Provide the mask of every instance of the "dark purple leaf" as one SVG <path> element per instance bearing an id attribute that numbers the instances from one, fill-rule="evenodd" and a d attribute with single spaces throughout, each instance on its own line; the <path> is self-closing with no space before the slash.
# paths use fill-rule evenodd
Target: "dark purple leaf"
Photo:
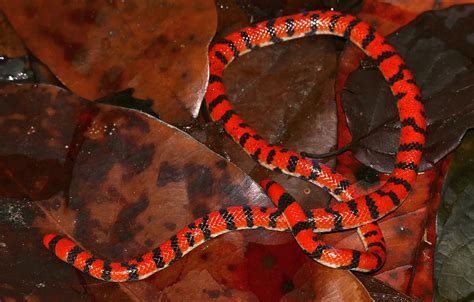
<path id="1" fill-rule="evenodd" d="M 420 88 L 425 102 L 428 127 L 424 159 L 421 169 L 426 171 L 458 145 L 466 130 L 474 126 L 474 75 L 472 71 L 474 67 L 474 5 L 460 5 L 449 9 L 422 14 L 410 24 L 388 37 L 388 41 L 397 48 L 400 54 L 404 57 Z M 394 101 L 388 86 L 378 70 L 364 70 L 360 69 L 350 76 L 342 95 L 342 101 L 347 117 L 350 130 L 353 136 L 353 150 L 358 160 L 379 171 L 387 173 L 393 169 L 394 155 L 398 145 L 400 125 Z"/>

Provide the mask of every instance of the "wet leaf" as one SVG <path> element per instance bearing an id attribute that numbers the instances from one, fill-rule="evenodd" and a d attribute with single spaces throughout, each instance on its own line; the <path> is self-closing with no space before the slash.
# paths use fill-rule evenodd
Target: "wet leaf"
<path id="1" fill-rule="evenodd" d="M 53 71 L 63 84 L 76 94 L 90 100 L 94 100 L 128 88 L 135 88 L 135 98 L 154 100 L 153 110 L 166 120 L 178 124 L 188 123 L 197 115 L 207 79 L 207 49 L 215 30 L 216 17 L 214 3 L 209 0 L 191 1 L 177 0 L 162 2 L 93 2 L 86 4 L 79 2 L 70 2 L 65 4 L 60 1 L 44 3 L 37 1 L 15 3 L 7 0 L 0 3 L 3 10 L 30 50 Z"/>
<path id="2" fill-rule="evenodd" d="M 474 126 L 474 111 L 471 100 L 474 94 L 473 53 L 472 42 L 469 37 L 473 34 L 474 5 L 463 5 L 444 10 L 426 13 L 388 38 L 406 60 L 407 64 L 414 74 L 426 105 L 426 112 L 428 124 L 427 141 L 424 153 L 424 161 L 421 167 L 423 171 L 430 168 L 458 145 L 466 130 Z M 378 70 L 358 70 L 349 77 L 342 95 L 342 101 L 354 143 L 354 151 L 356 158 L 366 165 L 385 173 L 392 171 L 400 127 L 394 102 L 389 102 L 393 97 Z"/>
<path id="3" fill-rule="evenodd" d="M 350 272 L 324 268 L 307 257 L 300 249 L 290 234 L 259 231 L 234 232 L 206 243 L 172 266 L 143 281 L 118 284 L 101 282 L 85 275 L 59 260 L 42 247 L 41 235 L 52 231 L 69 235 L 82 246 L 107 259 L 119 261 L 138 256 L 156 246 L 196 218 L 221 207 L 240 204 L 272 206 L 259 186 L 238 168 L 175 128 L 139 112 L 85 101 L 57 87 L 46 85 L 5 85 L 1 87 L 0 118 L 0 208 L 0 270 L 9 273 L 0 275 L 0 295 L 3 299 L 23 297 L 40 300 L 49 299 L 75 301 L 93 298 L 99 300 L 168 300 L 205 299 L 264 301 L 302 296 L 324 299 L 331 296 L 368 302 L 368 293 Z"/>
<path id="4" fill-rule="evenodd" d="M 434 275 L 438 293 L 437 297 L 438 301 L 451 300 L 471 300 L 474 296 L 474 268 L 472 263 L 474 247 L 474 230 L 471 226 L 474 218 L 474 205 L 472 201 L 474 197 L 474 160 L 473 155 L 474 143 L 474 132 L 470 131 L 465 137 L 460 147 L 455 153 L 444 189 L 443 200 L 439 214 L 439 236 L 437 242 L 438 247 L 435 254 Z"/>
<path id="5" fill-rule="evenodd" d="M 33 74 L 30 69 L 30 62 L 26 48 L 21 40 L 15 32 L 2 12 L 0 12 L 0 36 L 2 37 L 0 40 L 0 81 L 4 82 L 7 81 L 31 81 Z"/>
<path id="6" fill-rule="evenodd" d="M 0 81 L 6 82 L 43 83 L 54 84 L 59 85 L 59 82 L 47 67 L 29 54 L 23 42 L 19 36 L 15 31 L 5 16 L 3 12 L 0 12 Z"/>

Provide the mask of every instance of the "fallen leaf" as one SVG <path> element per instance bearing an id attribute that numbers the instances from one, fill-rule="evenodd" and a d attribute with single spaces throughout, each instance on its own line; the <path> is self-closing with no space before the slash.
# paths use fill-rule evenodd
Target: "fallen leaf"
<path id="1" fill-rule="evenodd" d="M 471 101 L 474 90 L 474 75 L 472 71 L 474 54 L 468 37 L 473 33 L 474 5 L 462 5 L 443 10 L 425 13 L 419 16 L 416 20 L 390 36 L 386 38 L 406 60 L 407 64 L 414 74 L 421 91 L 425 106 L 428 125 L 427 140 L 423 155 L 424 159 L 420 170 L 429 169 L 458 145 L 466 130 L 474 126 L 474 108 Z M 378 70 L 358 70 L 350 76 L 342 93 L 342 103 L 347 116 L 348 123 L 353 139 L 353 151 L 357 159 L 364 164 L 384 173 L 389 173 L 393 168 L 394 157 L 398 143 L 400 125 L 395 105 L 392 95 Z M 458 34 L 452 36 L 453 31 Z"/>
<path id="2" fill-rule="evenodd" d="M 336 73 L 338 48 L 341 44 L 337 38 L 326 36 L 315 36 L 296 40 L 255 50 L 233 61 L 224 72 L 224 80 L 229 98 L 240 116 L 245 120 L 262 136 L 270 142 L 295 150 L 313 153 L 326 153 L 336 146 L 336 111 L 334 97 L 334 77 Z M 321 189 L 303 180 L 289 177 L 262 167 L 245 153 L 239 145 L 234 142 L 224 133 L 215 135 L 216 127 L 210 126 L 202 136 L 201 131 L 191 132 L 195 137 L 204 136 L 203 141 L 215 151 L 227 157 L 255 180 L 271 178 L 279 182 L 295 196 L 301 204 L 308 208 L 326 206 L 330 196 Z M 216 41 L 231 32 L 250 25 L 251 20 L 270 16 L 274 17 L 274 13 L 285 14 L 292 8 L 276 2 L 265 10 L 259 9 L 255 3 L 246 7 L 244 11 L 239 13 L 239 7 L 231 1 L 220 1 L 218 34 Z M 322 160 L 329 165 L 334 165 L 334 161 Z"/>
<path id="3" fill-rule="evenodd" d="M 175 124 L 189 124 L 197 114 L 204 94 L 207 80 L 207 50 L 215 30 L 216 22 L 215 8 L 213 1 L 207 0 L 193 1 L 176 0 L 171 2 L 93 2 L 86 4 L 78 2 L 72 2 L 65 4 L 60 1 L 44 3 L 37 1 L 19 3 L 7 1 L 0 2 L 0 6 L 29 49 L 52 70 L 64 85 L 76 94 L 90 100 L 94 100 L 128 88 L 135 88 L 135 98 L 154 100 L 153 110 L 166 120 Z"/>
<path id="4" fill-rule="evenodd" d="M 138 256 L 160 244 L 196 218 L 219 208 L 234 205 L 271 206 L 271 202 L 258 185 L 239 169 L 174 127 L 136 111 L 89 102 L 51 85 L 10 85 L 0 86 L 0 135 L 3 139 L 0 150 L 0 270 L 10 272 L 0 275 L 1 299 L 23 297 L 40 300 L 81 300 L 85 299 L 110 300 L 141 300 L 146 299 L 185 300 L 194 298 L 232 300 L 270 300 L 300 295 L 322 297 L 337 296 L 344 300 L 350 297 L 360 301 L 369 301 L 368 293 L 350 272 L 326 269 L 306 256 L 290 234 L 264 231 L 233 232 L 207 242 L 172 266 L 142 281 L 117 284 L 98 281 L 61 262 L 41 245 L 42 234 L 54 232 L 68 235 L 82 246 L 107 259 L 119 261 Z"/>
<path id="5" fill-rule="evenodd" d="M 415 232 L 417 238 L 411 243 L 405 240 L 399 241 L 396 236 L 386 240 L 396 243 L 390 249 L 386 267 L 393 267 L 384 273 L 377 274 L 377 278 L 386 282 L 392 287 L 417 299 L 428 301 L 432 301 L 432 266 L 435 243 L 436 208 L 439 203 L 442 185 L 450 162 L 449 158 L 442 160 L 434 169 L 439 173 L 426 178 L 425 174 L 420 176 L 423 186 L 429 190 L 422 194 L 408 199 L 404 204 L 411 203 L 416 207 L 425 204 L 426 214 L 418 218 L 416 222 L 411 223 L 411 228 L 408 229 Z M 392 32 L 415 18 L 420 11 L 450 6 L 444 2 L 434 7 L 432 2 L 424 1 L 411 5 L 403 1 L 382 2 L 378 1 L 365 1 L 362 9 L 359 15 L 362 19 L 371 23 L 383 34 Z M 340 65 L 336 81 L 336 99 L 338 103 L 338 148 L 345 146 L 351 142 L 352 138 L 347 126 L 346 118 L 340 103 L 339 92 L 345 87 L 346 79 L 359 65 L 360 60 L 364 59 L 363 53 L 351 44 L 347 46 L 340 60 Z M 387 176 L 354 160 L 353 153 L 349 151 L 338 156 L 337 170 L 359 186 L 362 190 L 372 190 L 382 183 Z M 351 235 L 351 241 L 347 234 L 341 233 L 339 237 L 336 235 L 329 235 L 327 240 L 332 240 L 336 244 L 338 237 L 347 245 L 360 244 L 355 234 Z M 390 234 L 398 226 L 407 229 L 404 224 L 397 225 L 395 219 L 392 227 L 387 233 L 385 223 L 382 221 L 382 229 L 387 238 Z M 411 255 L 415 257 L 401 261 L 403 256 Z M 350 106 L 358 106 L 355 100 Z M 398 258 L 392 263 L 390 257 Z M 402 253 L 397 254 L 403 246 Z M 393 266 L 398 262 L 400 266 Z M 391 215 L 385 219 L 390 220 Z M 397 215 L 398 211 L 392 214 Z"/>
<path id="6" fill-rule="evenodd" d="M 392 301 L 407 302 L 413 301 L 415 300 L 406 295 L 394 289 L 388 285 L 368 275 L 364 274 L 357 274 L 357 276 L 367 289 L 370 293 L 371 297 L 378 302 L 383 302 L 387 301 L 388 302 Z"/>
<path id="7" fill-rule="evenodd" d="M 472 202 L 474 195 L 474 173 L 473 142 L 474 134 L 471 130 L 465 137 L 460 147 L 456 150 L 449 174 L 445 184 L 443 198 L 438 217 L 439 221 L 438 228 L 439 234 L 437 240 L 437 246 L 434 264 L 434 276 L 437 287 L 437 299 L 462 300 L 472 299 L 474 292 L 473 286 L 474 280 L 473 254 L 474 248 L 474 229 L 471 227 L 474 215 L 474 206 Z"/>
<path id="8" fill-rule="evenodd" d="M 53 86 L 13 86 L 0 88 L 9 95 L 0 107 L 0 136 L 8 143 L 0 146 L 0 271 L 14 272 L 0 278 L 0 299 L 107 300 L 241 300 L 250 301 L 339 300 L 362 301 L 390 299 L 409 300 L 403 293 L 426 300 L 430 293 L 429 266 L 421 266 L 423 260 L 431 262 L 430 253 L 425 232 L 433 220 L 434 198 L 442 181 L 445 160 L 420 177 L 415 192 L 395 215 L 386 218 L 381 224 L 389 246 L 389 258 L 386 265 L 375 277 L 392 285 L 389 290 L 373 277 L 362 284 L 350 272 L 324 268 L 305 256 L 289 234 L 259 231 L 234 232 L 208 242 L 169 268 L 144 281 L 121 284 L 104 283 L 88 277 L 56 259 L 40 245 L 41 234 L 51 231 L 68 233 L 81 245 L 108 259 L 117 260 L 138 256 L 166 239 L 195 218 L 219 207 L 235 204 L 271 205 L 258 186 L 240 170 L 171 126 L 134 111 L 89 103 Z M 342 42 L 329 36 L 303 39 L 254 51 L 232 63 L 224 75 L 228 91 L 239 113 L 264 136 L 274 142 L 303 151 L 318 153 L 330 151 L 336 144 L 336 109 L 333 83 Z M 191 134 L 229 158 L 255 179 L 271 177 L 281 182 L 308 208 L 327 204 L 328 195 L 304 181 L 269 172 L 257 165 L 213 124 L 203 125 L 205 118 L 200 114 Z M 319 4 L 297 1 L 218 0 L 216 4 L 219 10 L 219 23 L 217 39 L 254 21 L 315 8 Z M 365 1 L 362 5 L 357 1 L 342 4 L 348 11 L 363 6 L 359 17 L 373 21 L 379 30 L 386 33 L 414 19 L 420 11 L 432 8 L 433 2 L 420 3 Z M 133 96 L 122 94 L 103 97 L 100 102 L 134 108 L 152 114 L 165 114 L 164 119 L 182 125 L 190 122 L 190 110 L 172 97 L 170 109 L 137 93 Z M 382 183 L 386 176 L 351 159 L 337 168 L 365 188 Z M 326 237 L 337 246 L 363 249 L 355 233 L 337 233 Z M 75 15 L 85 24 L 76 26 L 75 30 L 97 27 L 86 21 L 97 18 L 97 13 L 89 10 Z M 345 121 L 339 119 L 339 144 L 344 135 L 341 131 Z M 167 119 L 167 110 L 174 110 L 179 113 Z M 343 77 L 337 73 L 337 91 Z M 466 47 L 458 52 L 469 53 L 473 49 Z M 201 100 L 194 94 L 192 104 Z M 196 14 L 183 10 L 188 17 Z M 348 130 L 343 139 L 351 138 Z M 467 86 L 461 81 L 458 88 Z M 463 38 L 451 34 L 452 39 Z M 181 85 L 173 78 L 172 84 Z"/>
<path id="9" fill-rule="evenodd" d="M 33 74 L 30 69 L 30 63 L 27 51 L 23 43 L 19 37 L 15 32 L 4 15 L 0 10 L 0 35 L 3 39 L 0 39 L 0 81 L 22 81 L 31 80 Z"/>

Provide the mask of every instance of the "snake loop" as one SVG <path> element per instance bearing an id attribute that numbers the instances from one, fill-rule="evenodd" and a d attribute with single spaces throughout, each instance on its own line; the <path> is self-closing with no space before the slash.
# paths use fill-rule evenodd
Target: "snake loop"
<path id="1" fill-rule="evenodd" d="M 333 197 L 343 202 L 329 207 L 305 211 L 279 184 L 265 180 L 262 185 L 278 208 L 266 208 L 239 206 L 227 208 L 207 214 L 182 229 L 163 244 L 142 256 L 123 262 L 112 262 L 97 258 L 81 248 L 68 238 L 50 233 L 43 238 L 43 244 L 62 260 L 72 265 L 83 272 L 101 280 L 119 282 L 143 279 L 175 262 L 196 247 L 209 239 L 234 230 L 262 228 L 277 231 L 290 231 L 305 252 L 315 260 L 327 266 L 366 272 L 374 271 L 382 265 L 385 259 L 385 243 L 376 221 L 395 210 L 409 194 L 415 182 L 425 140 L 426 123 L 423 104 L 412 74 L 403 60 L 392 46 L 370 26 L 355 17 L 337 12 L 312 11 L 262 22 L 229 35 L 212 47 L 209 53 L 210 75 L 205 100 L 212 119 L 223 124 L 225 131 L 253 158 L 266 168 L 304 179 L 326 189 Z M 316 160 L 304 157 L 300 153 L 270 144 L 253 130 L 234 110 L 225 92 L 222 76 L 224 70 L 232 60 L 256 48 L 306 36 L 320 34 L 334 35 L 348 39 L 362 49 L 376 64 L 389 85 L 397 105 L 401 126 L 400 140 L 393 172 L 382 187 L 368 195 L 358 196 L 354 187 L 347 179 Z M 314 238 L 314 233 L 344 230 L 356 227 L 367 252 L 333 248 Z"/>

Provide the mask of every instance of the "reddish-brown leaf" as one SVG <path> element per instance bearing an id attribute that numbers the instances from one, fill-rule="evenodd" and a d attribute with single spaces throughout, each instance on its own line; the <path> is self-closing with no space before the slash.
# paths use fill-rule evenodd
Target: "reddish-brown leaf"
<path id="1" fill-rule="evenodd" d="M 207 79 L 207 49 L 215 30 L 216 17 L 214 3 L 209 0 L 191 1 L 177 0 L 170 2 L 101 2 L 68 2 L 56 1 L 44 3 L 40 1 L 18 2 L 4 1 L 0 3 L 1 7 L 30 50 L 53 71 L 63 84 L 76 94 L 90 100 L 94 100 L 109 94 L 128 88 L 136 88 L 135 96 L 142 99 L 151 98 L 154 102 L 153 108 L 162 118 L 175 124 L 189 123 L 197 115 Z"/>
<path id="2" fill-rule="evenodd" d="M 387 261 L 380 271 L 375 274 L 376 278 L 389 284 L 394 288 L 404 293 L 411 294 L 413 273 L 417 270 L 417 259 L 420 257 L 419 252 L 427 240 L 424 236 L 426 231 L 428 215 L 433 215 L 433 209 L 430 208 L 433 194 L 437 188 L 436 186 L 439 175 L 438 168 L 419 175 L 414 191 L 397 211 L 381 220 L 380 224 L 387 244 Z M 325 239 L 329 242 L 337 246 L 346 247 L 353 247 L 363 248 L 356 232 L 352 233 L 347 233 L 332 234 L 326 235 Z"/>
<path id="3" fill-rule="evenodd" d="M 334 37 L 318 36 L 293 41 L 255 50 L 233 61 L 224 73 L 224 80 L 228 94 L 237 112 L 261 135 L 269 141 L 295 150 L 316 153 L 326 153 L 336 146 L 336 114 L 334 96 L 334 77 L 336 73 L 338 41 Z M 307 208 L 321 207 L 327 204 L 328 196 L 323 190 L 305 181 L 270 171 L 257 163 L 246 154 L 239 145 L 235 143 L 226 135 L 215 135 L 216 127 L 207 128 L 204 141 L 217 152 L 223 154 L 254 179 L 259 180 L 270 178 L 280 182 Z M 218 10 L 219 19 L 218 34 L 221 37 L 240 28 L 250 25 L 250 17 L 239 11 L 238 7 L 230 1 L 220 1 L 222 9 Z M 290 13 L 285 6 L 280 6 L 275 2 L 276 7 L 269 6 L 266 11 L 259 10 L 254 5 L 247 8 L 252 15 L 265 16 L 265 18 L 277 11 L 281 13 Z M 200 132 L 192 134 L 200 138 Z M 335 163 L 324 161 L 330 165 Z M 227 20 L 233 20 L 232 24 Z"/>
<path id="4" fill-rule="evenodd" d="M 0 51 L 2 56 L 11 58 L 25 56 L 27 55 L 27 51 L 23 43 L 11 26 L 3 13 L 0 13 L 0 33 L 2 38 L 0 41 Z"/>
<path id="5" fill-rule="evenodd" d="M 11 26 L 3 13 L 0 10 L 0 81 L 24 81 L 31 80 L 33 74 L 30 70 L 30 63 L 27 51 L 23 43 Z"/>
<path id="6" fill-rule="evenodd" d="M 0 230 L 0 270 L 9 273 L 0 275 L 1 299 L 16 298 L 67 300 L 125 300 L 162 299 L 169 300 L 206 299 L 265 301 L 299 296 L 324 300 L 329 297 L 369 301 L 368 293 L 353 275 L 347 272 L 326 269 L 308 258 L 300 249 L 290 234 L 256 231 L 234 232 L 208 242 L 172 266 L 143 281 L 122 284 L 104 283 L 87 276 L 57 259 L 41 245 L 42 234 L 53 232 L 69 235 L 82 246 L 107 259 L 119 261 L 138 256 L 159 244 L 196 218 L 221 207 L 242 204 L 272 206 L 259 186 L 238 168 L 171 126 L 135 111 L 88 102 L 52 85 L 5 85 L 1 88 L 0 117 Z"/>

